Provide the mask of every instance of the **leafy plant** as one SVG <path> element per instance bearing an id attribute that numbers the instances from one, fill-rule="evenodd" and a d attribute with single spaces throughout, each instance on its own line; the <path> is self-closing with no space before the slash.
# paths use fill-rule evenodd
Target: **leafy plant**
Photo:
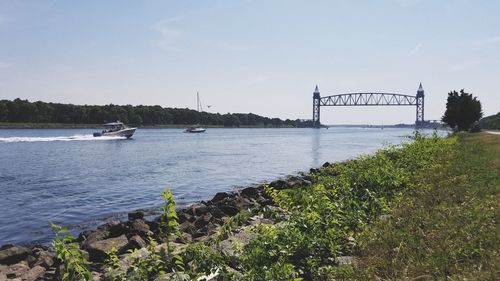
<path id="1" fill-rule="evenodd" d="M 86 280 L 90 280 L 92 275 L 89 269 L 89 263 L 80 250 L 78 244 L 74 241 L 74 237 L 69 233 L 68 229 L 51 223 L 51 227 L 55 237 L 51 244 L 53 249 L 57 256 L 57 259 L 63 263 L 62 272 L 62 280 L 69 280 L 73 281 Z"/>
<path id="2" fill-rule="evenodd" d="M 169 265 L 167 260 L 168 256 L 166 253 L 164 248 L 158 246 L 158 244 L 153 240 L 151 240 L 144 250 L 135 250 L 131 252 L 131 258 L 130 269 L 128 274 L 130 280 L 151 280 L 154 276 L 165 274 Z"/>
<path id="3" fill-rule="evenodd" d="M 190 262 L 191 266 L 188 272 L 189 276 L 194 280 L 204 275 L 208 275 L 213 273 L 218 270 L 225 268 L 227 261 L 225 257 L 222 253 L 215 250 L 209 246 L 202 243 L 191 243 L 186 249 L 183 255 L 185 260 Z"/>
<path id="4" fill-rule="evenodd" d="M 246 221 L 247 222 L 251 215 L 253 211 L 251 210 L 249 211 L 241 211 L 235 215 L 227 219 L 223 224 L 218 230 L 214 236 L 212 240 L 216 247 L 218 247 L 220 242 L 228 235 L 232 232 L 239 226 L 243 225 Z"/>
<path id="5" fill-rule="evenodd" d="M 173 272 L 184 271 L 184 263 L 180 255 L 171 255 L 172 251 L 170 240 L 172 235 L 180 235 L 179 225 L 178 221 L 178 217 L 175 208 L 176 204 L 172 193 L 170 189 L 165 189 L 161 196 L 164 200 L 164 205 L 162 208 L 162 214 L 159 220 L 159 226 L 164 238 L 167 245 L 166 256 L 171 260 L 172 267 Z"/>
<path id="6" fill-rule="evenodd" d="M 112 280 L 113 281 L 117 281 L 126 280 L 126 272 L 123 272 L 121 267 L 120 258 L 117 254 L 118 251 L 116 247 L 113 245 L 111 249 L 105 254 L 107 254 L 106 265 L 107 266 L 106 270 L 110 276 Z"/>
<path id="7" fill-rule="evenodd" d="M 116 253 L 114 246 L 108 254 L 107 262 L 109 271 L 113 280 L 150 280 L 155 277 L 161 275 L 171 272 L 176 276 L 177 280 L 184 280 L 178 273 L 184 271 L 184 263 L 182 258 L 179 254 L 173 255 L 173 248 L 171 242 L 174 236 L 180 234 L 177 215 L 175 211 L 176 204 L 172 192 L 168 189 L 161 193 L 164 203 L 162 210 L 162 214 L 159 219 L 159 226 L 161 234 L 160 240 L 166 244 L 166 247 L 159 246 L 153 237 L 149 237 L 149 242 L 144 249 L 129 251 L 130 255 L 130 267 L 126 273 L 120 272 L 120 260 Z"/>
<path id="8" fill-rule="evenodd" d="M 175 210 L 176 203 L 175 202 L 174 197 L 170 189 L 165 189 L 162 193 L 162 197 L 164 201 L 164 204 L 162 208 L 162 213 L 159 220 L 160 231 L 161 231 L 164 237 L 168 239 L 172 235 L 176 235 L 180 234 L 177 214 Z"/>

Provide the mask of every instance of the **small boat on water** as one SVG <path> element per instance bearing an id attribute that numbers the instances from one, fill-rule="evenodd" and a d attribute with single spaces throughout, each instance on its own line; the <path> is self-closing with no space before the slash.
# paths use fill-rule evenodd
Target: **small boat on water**
<path id="1" fill-rule="evenodd" d="M 113 136 L 131 138 L 137 128 L 132 128 L 128 127 L 121 122 L 119 121 L 115 121 L 117 122 L 108 123 L 104 124 L 104 130 L 100 132 L 96 132 L 92 135 L 95 137 L 108 136 Z"/>
<path id="2" fill-rule="evenodd" d="M 206 131 L 206 129 L 202 127 L 201 127 L 198 125 L 191 127 L 186 129 L 185 132 L 188 133 L 202 133 Z"/>
<path id="3" fill-rule="evenodd" d="M 201 127 L 199 124 L 196 125 L 188 128 L 183 132 L 188 133 L 202 133 L 206 131 L 206 128 Z M 202 107 L 201 102 L 199 97 L 199 93 L 197 91 L 197 111 L 200 113 L 202 111 Z"/>

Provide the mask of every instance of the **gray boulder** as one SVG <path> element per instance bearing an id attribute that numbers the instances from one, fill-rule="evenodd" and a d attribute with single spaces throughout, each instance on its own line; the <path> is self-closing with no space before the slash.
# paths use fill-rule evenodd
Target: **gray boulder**
<path id="1" fill-rule="evenodd" d="M 146 247 L 147 244 L 144 239 L 143 239 L 138 235 L 134 235 L 134 236 L 130 238 L 129 242 L 125 248 L 128 250 L 131 249 L 140 249 Z"/>
<path id="2" fill-rule="evenodd" d="M 140 219 L 135 219 L 131 224 L 130 229 L 132 233 L 136 233 L 142 235 L 140 236 L 144 236 L 148 234 L 150 230 L 150 227 L 144 220 Z"/>
<path id="3" fill-rule="evenodd" d="M 134 211 L 136 212 L 132 212 L 128 213 L 128 218 L 130 221 L 138 219 L 143 219 L 144 217 L 144 213 L 141 211 Z"/>
<path id="4" fill-rule="evenodd" d="M 19 279 L 26 273 L 30 270 L 30 269 L 27 262 L 25 261 L 21 261 L 21 262 L 14 264 L 10 265 L 3 270 L 3 272 L 8 279 L 20 278 Z"/>
<path id="5" fill-rule="evenodd" d="M 15 246 L 11 246 L 0 250 L 0 264 L 7 264 L 7 265 L 16 263 L 27 258 L 31 251 L 27 248 L 25 247 Z"/>
<path id="6" fill-rule="evenodd" d="M 93 242 L 87 245 L 87 250 L 89 253 L 89 258 L 91 261 L 100 262 L 104 261 L 107 258 L 107 254 L 114 246 L 119 254 L 125 250 L 128 243 L 127 237 L 125 235 L 121 235 L 121 236 Z"/>
<path id="7" fill-rule="evenodd" d="M 259 192 L 259 190 L 257 188 L 253 187 L 248 187 L 242 190 L 241 189 L 241 194 L 246 197 L 251 198 L 256 198 L 258 196 Z"/>
<path id="8" fill-rule="evenodd" d="M 108 238 L 110 234 L 111 233 L 107 230 L 98 229 L 98 230 L 91 232 L 87 232 L 84 234 L 82 235 L 81 233 L 81 239 L 83 239 L 83 248 L 88 248 L 89 245 L 98 241 L 104 240 Z"/>
<path id="9" fill-rule="evenodd" d="M 37 280 L 43 276 L 45 274 L 46 270 L 44 267 L 40 266 L 36 266 L 21 274 L 21 277 L 20 275 L 21 280 L 26 281 L 33 281 Z"/>
<path id="10" fill-rule="evenodd" d="M 191 223 L 187 221 L 181 224 L 180 224 L 179 228 L 181 232 L 187 233 L 191 235 L 196 232 L 196 227 Z"/>
<path id="11" fill-rule="evenodd" d="M 212 213 L 206 213 L 206 214 L 200 217 L 196 220 L 194 224 L 197 229 L 199 229 L 203 227 L 209 223 L 212 219 L 214 217 L 210 214 Z"/>
<path id="12" fill-rule="evenodd" d="M 236 215 L 239 211 L 239 209 L 237 207 L 228 205 L 221 205 L 219 206 L 218 206 L 220 210 L 230 217 Z"/>
<path id="13" fill-rule="evenodd" d="M 45 268 L 52 267 L 54 264 L 55 255 L 52 253 L 48 251 L 39 251 L 36 255 L 37 258 L 33 266 L 40 266 L 38 265 L 45 267 Z"/>
<path id="14" fill-rule="evenodd" d="M 194 204 L 190 207 L 187 209 L 187 213 L 193 216 L 198 216 L 203 215 L 209 211 L 208 207 L 203 203 L 197 203 L 195 204 Z"/>
<path id="15" fill-rule="evenodd" d="M 212 203 L 216 203 L 222 200 L 223 200 L 229 196 L 229 194 L 225 192 L 218 192 L 220 193 L 216 193 L 216 194 L 211 201 Z"/>

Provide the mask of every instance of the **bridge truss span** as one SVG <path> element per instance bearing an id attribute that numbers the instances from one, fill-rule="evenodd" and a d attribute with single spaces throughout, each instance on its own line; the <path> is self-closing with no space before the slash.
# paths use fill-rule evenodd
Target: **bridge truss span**
<path id="1" fill-rule="evenodd" d="M 425 123 L 424 118 L 424 91 L 420 83 L 416 96 L 394 93 L 378 93 L 374 92 L 358 93 L 348 93 L 332 95 L 321 97 L 317 85 L 313 95 L 313 122 L 315 127 L 321 127 L 320 118 L 320 108 L 323 106 L 416 106 L 416 119 L 415 124 L 417 127 L 421 126 Z"/>
<path id="2" fill-rule="evenodd" d="M 320 102 L 321 106 L 379 106 L 402 105 L 416 105 L 417 100 L 415 96 L 406 95 L 402 94 L 390 93 L 349 93 L 347 94 L 341 94 L 321 97 Z"/>

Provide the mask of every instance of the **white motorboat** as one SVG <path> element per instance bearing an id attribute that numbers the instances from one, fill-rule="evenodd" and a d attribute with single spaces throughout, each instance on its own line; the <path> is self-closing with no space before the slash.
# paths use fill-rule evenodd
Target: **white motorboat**
<path id="1" fill-rule="evenodd" d="M 194 126 L 189 128 L 188 128 L 184 131 L 187 133 L 202 133 L 206 131 L 206 129 L 202 127 L 198 126 Z"/>
<path id="2" fill-rule="evenodd" d="M 206 128 L 201 127 L 199 124 L 196 125 L 186 129 L 184 132 L 187 133 L 202 133 L 206 131 Z M 202 107 L 201 102 L 199 97 L 199 93 L 197 91 L 197 111 L 200 112 L 202 111 Z"/>
<path id="3" fill-rule="evenodd" d="M 104 130 L 100 132 L 97 132 L 93 134 L 94 137 L 109 136 L 122 137 L 131 138 L 137 128 L 132 128 L 128 127 L 118 120 L 117 122 L 107 123 L 102 126 L 104 126 Z"/>

